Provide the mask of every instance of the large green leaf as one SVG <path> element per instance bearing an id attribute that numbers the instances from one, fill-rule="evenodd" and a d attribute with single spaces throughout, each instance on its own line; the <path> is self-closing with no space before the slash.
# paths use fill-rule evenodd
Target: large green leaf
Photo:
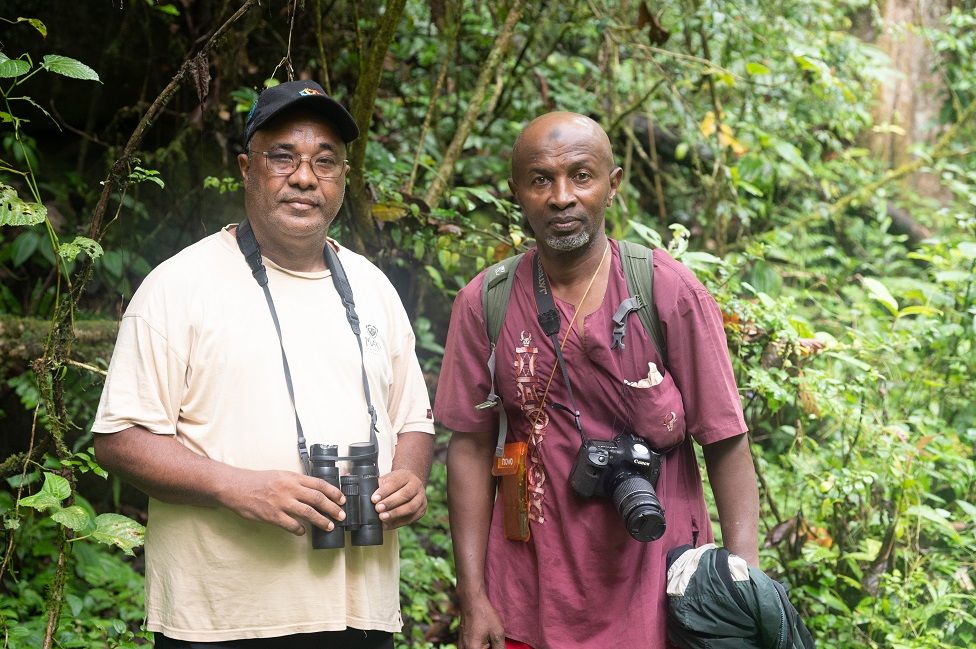
<path id="1" fill-rule="evenodd" d="M 20 76 L 28 72 L 31 66 L 29 62 L 21 59 L 11 59 L 4 54 L 0 52 L 0 78 L 10 78 Z"/>
<path id="2" fill-rule="evenodd" d="M 58 475 L 46 472 L 44 475 L 44 482 L 41 490 L 32 496 L 21 498 L 18 502 L 18 506 L 22 506 L 31 507 L 40 511 L 45 511 L 50 508 L 61 509 L 61 502 L 69 496 L 71 492 L 69 483 L 66 479 Z"/>
<path id="3" fill-rule="evenodd" d="M 41 66 L 48 71 L 68 77 L 78 79 L 85 80 L 100 81 L 98 74 L 90 67 L 74 59 L 59 55 L 44 55 Z"/>
<path id="4" fill-rule="evenodd" d="M 25 226 L 33 225 L 43 222 L 47 215 L 47 209 L 43 204 L 23 201 L 18 195 L 14 188 L 0 182 L 0 226 L 6 225 Z"/>
<path id="5" fill-rule="evenodd" d="M 791 143 L 780 140 L 774 144 L 774 149 L 779 156 L 796 168 L 808 176 L 813 176 L 813 172 L 804 159 L 799 149 Z"/>
<path id="6" fill-rule="evenodd" d="M 132 555 L 132 549 L 143 544 L 144 540 L 145 529 L 142 525 L 130 518 L 117 514 L 108 513 L 99 515 L 95 520 L 96 528 L 91 537 L 97 541 L 111 545 L 115 545 L 127 554 Z"/>
<path id="7" fill-rule="evenodd" d="M 57 522 L 72 530 L 83 533 L 95 527 L 95 523 L 90 515 L 85 509 L 78 505 L 74 505 L 60 510 L 52 514 L 51 518 Z"/>
<path id="8" fill-rule="evenodd" d="M 894 315 L 897 316 L 899 311 L 898 303 L 885 286 L 879 281 L 870 277 L 863 277 L 862 282 L 870 297 L 879 302 Z"/>

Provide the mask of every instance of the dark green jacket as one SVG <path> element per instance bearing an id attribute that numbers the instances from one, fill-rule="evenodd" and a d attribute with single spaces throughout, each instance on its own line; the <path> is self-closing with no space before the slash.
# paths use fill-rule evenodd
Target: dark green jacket
<path id="1" fill-rule="evenodd" d="M 784 586 L 756 568 L 749 567 L 744 560 L 713 544 L 696 548 L 688 545 L 675 548 L 668 553 L 668 635 L 671 642 L 681 649 L 814 649 L 813 639 L 789 600 Z"/>

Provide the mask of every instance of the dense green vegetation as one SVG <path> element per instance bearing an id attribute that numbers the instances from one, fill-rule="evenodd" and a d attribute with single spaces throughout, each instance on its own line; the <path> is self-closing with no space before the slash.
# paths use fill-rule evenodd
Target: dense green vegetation
<path id="1" fill-rule="evenodd" d="M 913 143 L 904 159 L 881 158 L 869 145 L 869 137 L 902 129 L 874 118 L 879 86 L 892 81 L 892 61 L 866 39 L 883 28 L 880 5 L 864 0 L 786 0 L 776 3 L 695 0 L 657 5 L 600 0 L 541 3 L 446 0 L 223 2 L 129 0 L 118 3 L 26 4 L 0 12 L 0 322 L 0 507 L 4 528 L 0 574 L 0 633 L 4 647 L 131 647 L 143 644 L 140 539 L 144 499 L 103 472 L 91 458 L 91 422 L 120 309 L 150 268 L 182 247 L 240 217 L 236 160 L 244 112 L 266 80 L 310 75 L 348 104 L 368 133 L 349 154 L 353 169 L 336 236 L 370 255 L 391 275 L 412 315 L 433 394 L 452 294 L 481 268 L 527 243 L 506 185 L 509 148 L 523 123 L 549 109 L 589 113 L 606 127 L 625 175 L 621 198 L 607 218 L 612 236 L 665 245 L 706 282 L 723 309 L 761 483 L 764 569 L 785 580 L 821 647 L 969 647 L 976 644 L 976 389 L 976 62 L 976 4 L 953 1 L 929 27 L 903 28 L 933 53 L 935 86 L 914 89 L 942 99 L 930 139 Z M 430 514 L 403 534 L 404 647 L 451 646 L 456 626 L 442 464 L 436 464 L 429 488 Z"/>

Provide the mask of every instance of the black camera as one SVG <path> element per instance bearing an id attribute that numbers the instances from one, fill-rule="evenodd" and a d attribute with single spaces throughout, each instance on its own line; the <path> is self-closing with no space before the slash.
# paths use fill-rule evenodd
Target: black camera
<path id="1" fill-rule="evenodd" d="M 362 442 L 349 445 L 349 457 L 339 458 L 336 445 L 313 444 L 310 449 L 311 475 L 327 482 L 340 489 L 347 498 L 343 508 L 346 516 L 343 521 L 334 521 L 335 527 L 329 532 L 314 526 L 312 532 L 313 549 L 331 549 L 345 547 L 345 530 L 350 532 L 353 546 L 383 545 L 383 527 L 371 498 L 378 486 L 377 450 L 375 442 Z M 337 461 L 349 460 L 351 464 L 349 475 L 340 476 Z"/>
<path id="2" fill-rule="evenodd" d="M 611 441 L 589 440 L 582 444 L 570 476 L 570 482 L 574 490 L 582 497 L 609 497 L 624 520 L 627 530 L 634 539 L 643 542 L 653 541 L 661 537 L 667 527 L 663 509 L 654 489 L 660 472 L 662 456 L 649 448 L 644 439 L 628 433 L 619 435 Z"/>

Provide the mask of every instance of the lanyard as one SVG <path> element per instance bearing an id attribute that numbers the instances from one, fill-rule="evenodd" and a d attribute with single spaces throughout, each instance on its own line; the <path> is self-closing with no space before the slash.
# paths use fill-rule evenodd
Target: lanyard
<path id="1" fill-rule="evenodd" d="M 248 264 L 256 281 L 263 290 L 278 337 L 287 388 L 295 416 L 297 434 L 298 450 L 304 471 L 310 476 L 310 461 L 302 426 L 297 410 L 291 375 L 283 341 L 280 325 L 268 285 L 268 275 L 262 260 L 260 249 L 252 229 L 246 219 L 238 225 L 236 232 L 237 243 Z M 370 441 L 377 449 L 377 415 L 371 399 L 364 359 L 359 320 L 355 307 L 352 290 L 340 261 L 327 241 L 323 251 L 324 258 L 332 276 L 333 283 L 345 309 L 346 317 L 359 345 L 362 371 L 362 380 L 366 403 L 370 418 Z M 354 458 L 336 457 L 335 460 L 349 460 Z"/>
<path id="2" fill-rule="evenodd" d="M 558 338 L 561 322 L 560 315 L 555 305 L 548 279 L 541 264 L 540 257 L 537 251 L 534 257 L 534 292 L 538 315 L 538 321 L 546 336 L 551 339 L 557 359 L 570 400 L 572 410 L 561 404 L 552 401 L 553 407 L 568 412 L 574 417 L 575 425 L 584 445 L 589 441 L 584 433 L 581 421 L 581 414 L 577 406 L 566 365 Z"/>

